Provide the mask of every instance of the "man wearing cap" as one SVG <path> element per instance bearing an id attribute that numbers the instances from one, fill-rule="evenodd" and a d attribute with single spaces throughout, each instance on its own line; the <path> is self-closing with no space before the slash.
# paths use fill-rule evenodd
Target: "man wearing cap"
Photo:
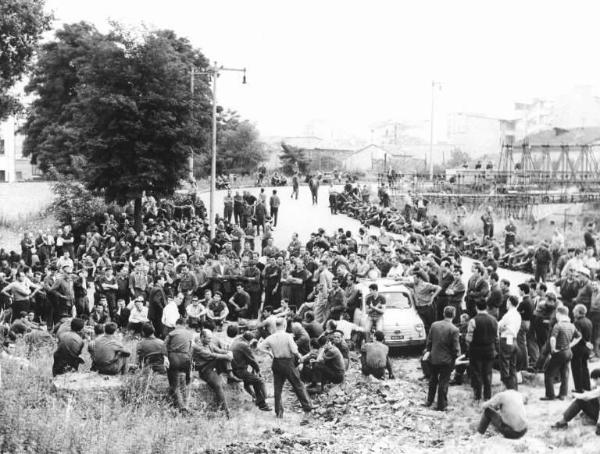
<path id="1" fill-rule="evenodd" d="M 75 317 L 70 323 L 70 330 L 64 332 L 58 336 L 58 344 L 57 349 L 54 354 L 54 361 L 52 369 L 53 376 L 63 374 L 72 371 L 77 371 L 79 365 L 85 362 L 80 356 L 84 346 L 84 341 L 82 337 L 82 331 L 84 327 L 84 321 Z"/>

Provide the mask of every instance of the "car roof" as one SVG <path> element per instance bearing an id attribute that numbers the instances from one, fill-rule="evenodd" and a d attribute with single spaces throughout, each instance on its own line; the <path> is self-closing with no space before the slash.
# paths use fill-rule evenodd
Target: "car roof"
<path id="1" fill-rule="evenodd" d="M 368 286 L 374 283 L 378 285 L 378 291 L 381 293 L 394 293 L 398 292 L 410 294 L 411 290 L 403 284 L 400 284 L 396 281 L 392 279 L 381 278 L 381 279 L 370 280 L 368 279 L 360 280 L 357 284 L 357 288 L 362 291 L 368 292 Z"/>

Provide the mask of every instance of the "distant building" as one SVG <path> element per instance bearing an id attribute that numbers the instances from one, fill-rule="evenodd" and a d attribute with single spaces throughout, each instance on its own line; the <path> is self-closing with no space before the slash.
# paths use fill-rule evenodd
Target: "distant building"
<path id="1" fill-rule="evenodd" d="M 14 117 L 9 117 L 8 119 L 0 123 L 0 182 L 10 182 L 31 180 L 41 176 L 41 173 L 38 168 L 30 163 L 30 158 L 22 156 L 22 149 L 24 136 L 17 132 L 20 126 L 19 120 Z"/>
<path id="2" fill-rule="evenodd" d="M 515 121 L 497 118 L 473 113 L 461 112 L 457 112 L 448 115 L 448 129 L 447 134 L 448 142 L 455 148 L 459 149 L 473 157 L 498 154 L 503 144 L 512 144 L 515 139 Z"/>
<path id="3" fill-rule="evenodd" d="M 515 103 L 515 135 L 517 139 L 521 139 L 529 135 L 554 128 L 568 129 L 594 127 L 600 126 L 600 97 L 594 95 L 592 86 L 581 85 L 575 87 L 568 92 L 550 99 L 534 99 L 528 102 Z"/>
<path id="4" fill-rule="evenodd" d="M 298 148 L 304 152 L 306 157 L 310 160 L 309 171 L 319 171 L 323 172 L 342 169 L 345 158 L 352 154 L 356 150 L 349 148 L 341 148 L 334 142 L 326 141 L 314 136 L 309 136 L 305 137 L 287 137 L 282 140 L 285 144 Z"/>

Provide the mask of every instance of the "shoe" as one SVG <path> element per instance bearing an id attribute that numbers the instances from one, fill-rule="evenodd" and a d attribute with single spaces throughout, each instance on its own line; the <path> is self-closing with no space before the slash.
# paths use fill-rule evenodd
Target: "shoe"
<path id="1" fill-rule="evenodd" d="M 262 406 L 258 407 L 259 409 L 259 410 L 263 411 L 268 412 L 272 411 L 272 408 L 267 405 Z"/>
<path id="2" fill-rule="evenodd" d="M 540 397 L 540 401 L 551 401 L 555 400 L 555 397 L 551 397 L 543 396 L 544 397 Z"/>
<path id="3" fill-rule="evenodd" d="M 563 401 L 566 399 L 566 396 L 560 395 L 557 398 L 558 400 Z"/>
<path id="4" fill-rule="evenodd" d="M 448 407 L 446 406 L 442 407 L 436 407 L 435 410 L 437 411 L 444 412 L 448 410 Z"/>
<path id="5" fill-rule="evenodd" d="M 433 403 L 432 401 L 430 402 L 431 401 L 427 401 L 423 403 L 422 406 L 425 407 L 431 407 Z"/>
<path id="6" fill-rule="evenodd" d="M 567 428 L 568 424 L 567 422 L 559 421 L 557 422 L 550 427 L 553 429 L 562 429 Z"/>
<path id="7" fill-rule="evenodd" d="M 230 372 L 227 376 L 227 381 L 229 384 L 236 383 L 240 383 L 244 380 L 242 380 L 236 377 L 231 373 Z"/>

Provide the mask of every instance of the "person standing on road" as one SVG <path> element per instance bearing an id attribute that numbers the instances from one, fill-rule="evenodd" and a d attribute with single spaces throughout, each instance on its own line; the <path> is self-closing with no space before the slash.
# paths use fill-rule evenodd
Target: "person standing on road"
<path id="1" fill-rule="evenodd" d="M 277 227 L 278 217 L 278 212 L 280 204 L 280 199 L 278 195 L 277 194 L 277 190 L 273 190 L 272 195 L 270 198 L 269 202 L 270 206 L 270 215 L 272 219 L 273 223 L 273 227 Z"/>
<path id="2" fill-rule="evenodd" d="M 481 217 L 483 224 L 483 234 L 484 240 L 486 237 L 493 238 L 494 234 L 494 223 L 492 215 L 492 207 L 488 206 L 485 213 Z"/>
<path id="3" fill-rule="evenodd" d="M 431 370 L 427 400 L 425 406 L 430 407 L 433 403 L 437 390 L 437 410 L 441 411 L 445 411 L 447 407 L 447 395 L 450 377 L 452 371 L 454 367 L 454 361 L 460 354 L 459 331 L 457 327 L 452 323 L 455 316 L 455 308 L 452 306 L 446 306 L 443 311 L 444 319 L 433 323 L 429 332 L 427 339 L 425 360 L 429 359 Z"/>
<path id="4" fill-rule="evenodd" d="M 290 198 L 295 198 L 296 200 L 298 199 L 299 191 L 299 177 L 298 173 L 294 173 L 292 177 L 292 192 Z"/>
<path id="5" fill-rule="evenodd" d="M 301 361 L 301 356 L 291 334 L 285 332 L 287 321 L 283 318 L 278 318 L 276 322 L 276 332 L 270 335 L 260 344 L 259 348 L 267 353 L 273 359 L 272 366 L 274 389 L 275 411 L 277 417 L 282 419 L 284 410 L 282 402 L 282 396 L 283 386 L 286 380 L 289 381 L 305 413 L 305 421 L 312 409 L 312 406 L 295 364 L 295 360 Z"/>
<path id="6" fill-rule="evenodd" d="M 224 198 L 224 220 L 225 218 L 230 225 L 232 217 L 233 216 L 234 206 L 234 200 L 232 196 L 231 190 L 228 190 L 227 193 Z"/>

